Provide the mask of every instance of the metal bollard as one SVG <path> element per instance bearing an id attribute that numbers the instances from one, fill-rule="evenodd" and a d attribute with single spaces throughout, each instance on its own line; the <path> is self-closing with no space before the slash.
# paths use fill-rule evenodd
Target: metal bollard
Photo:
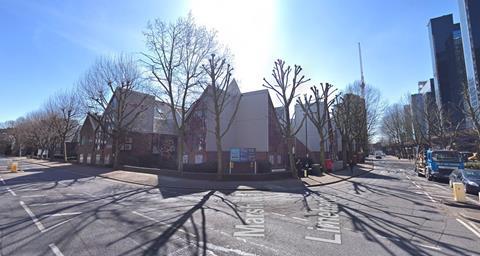
<path id="1" fill-rule="evenodd" d="M 454 200 L 458 202 L 465 202 L 466 200 L 464 184 L 462 183 L 454 182 L 453 185 L 453 192 Z"/>

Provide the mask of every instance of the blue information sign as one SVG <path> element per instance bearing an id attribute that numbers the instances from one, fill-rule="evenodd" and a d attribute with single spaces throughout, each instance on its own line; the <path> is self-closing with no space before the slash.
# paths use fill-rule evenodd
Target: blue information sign
<path id="1" fill-rule="evenodd" d="M 230 151 L 230 161 L 233 162 L 253 162 L 255 161 L 255 157 L 256 149 L 254 148 L 231 148 Z"/>

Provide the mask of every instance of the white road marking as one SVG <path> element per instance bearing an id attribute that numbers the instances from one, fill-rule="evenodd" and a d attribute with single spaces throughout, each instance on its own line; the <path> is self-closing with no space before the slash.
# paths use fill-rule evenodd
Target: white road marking
<path id="1" fill-rule="evenodd" d="M 168 227 L 172 227 L 173 226 L 169 224 L 162 221 L 157 220 L 153 218 L 138 212 L 134 211 L 132 211 L 132 213 L 147 219 Z M 193 237 L 195 237 L 197 236 L 193 234 L 181 229 L 177 229 L 177 231 L 181 231 L 179 232 L 185 233 Z"/>
<path id="2" fill-rule="evenodd" d="M 16 193 L 8 187 L 7 186 L 7 191 L 14 196 L 16 196 Z"/>
<path id="3" fill-rule="evenodd" d="M 49 244 L 49 246 L 54 254 L 57 256 L 64 256 L 63 254 L 56 245 L 52 243 L 53 244 Z"/>
<path id="4" fill-rule="evenodd" d="M 34 214 L 29 208 L 23 201 L 20 201 L 21 206 L 22 206 L 27 213 L 31 218 L 34 223 L 40 231 L 41 232 L 43 233 L 45 231 L 45 227 L 43 225 L 37 218 Z"/>
<path id="5" fill-rule="evenodd" d="M 427 196 L 430 200 L 431 202 L 436 203 L 436 200 L 433 199 L 431 195 L 430 197 L 430 194 L 426 192 L 424 192 L 425 196 L 426 194 Z"/>
<path id="6" fill-rule="evenodd" d="M 476 227 L 476 224 L 470 221 L 468 223 L 478 232 L 480 233 L 480 229 L 477 225 Z"/>
<path id="7" fill-rule="evenodd" d="M 68 220 L 63 221 L 52 226 L 44 230 L 46 231 L 43 232 L 46 232 L 50 230 L 54 229 L 59 226 L 64 224 L 70 221 L 72 219 L 68 219 Z"/>
<path id="8" fill-rule="evenodd" d="M 295 217 L 291 217 L 294 219 L 303 221 L 307 221 L 309 220 L 301 218 Z"/>
<path id="9" fill-rule="evenodd" d="M 40 191 L 44 189 L 38 188 L 21 188 L 16 190 L 25 191 Z"/>
<path id="10" fill-rule="evenodd" d="M 33 203 L 29 205 L 31 206 L 45 206 L 49 205 L 66 204 L 77 204 L 84 203 L 87 201 L 83 201 L 84 200 L 80 201 L 68 201 L 58 202 L 42 203 Z"/>
<path id="11" fill-rule="evenodd" d="M 2 177 L 0 177 L 0 181 L 5 185 L 6 185 L 6 182 L 4 181 Z"/>
<path id="12" fill-rule="evenodd" d="M 476 230 L 460 219 L 458 217 L 456 220 L 464 226 L 474 234 L 478 237 L 480 238 L 480 232 L 476 232 L 478 231 Z"/>
<path id="13" fill-rule="evenodd" d="M 408 175 L 407 177 L 406 175 L 407 179 L 411 180 L 411 179 Z"/>
<path id="14" fill-rule="evenodd" d="M 272 212 L 270 213 L 278 216 L 280 216 L 285 217 L 286 215 L 274 212 Z"/>
<path id="15" fill-rule="evenodd" d="M 42 216 L 51 217 L 67 216 L 75 215 L 78 215 L 82 213 L 83 212 L 72 212 L 68 213 L 62 213 L 50 214 L 46 214 Z"/>
<path id="16" fill-rule="evenodd" d="M 227 253 L 227 255 L 231 255 L 231 253 L 234 253 L 241 256 L 256 256 L 256 254 L 254 254 L 242 251 L 238 249 L 235 249 L 227 248 L 209 243 L 206 243 L 206 247 L 210 249 L 212 249 L 223 252 Z M 200 241 L 199 243 L 202 247 L 204 243 Z"/>
<path id="17" fill-rule="evenodd" d="M 421 247 L 427 248 L 435 250 L 441 251 L 441 248 L 440 248 L 436 246 L 432 246 L 419 243 L 413 243 Z"/>
<path id="18" fill-rule="evenodd" d="M 40 197 L 44 197 L 44 195 L 27 195 L 25 196 L 20 196 L 23 198 L 29 198 Z"/>

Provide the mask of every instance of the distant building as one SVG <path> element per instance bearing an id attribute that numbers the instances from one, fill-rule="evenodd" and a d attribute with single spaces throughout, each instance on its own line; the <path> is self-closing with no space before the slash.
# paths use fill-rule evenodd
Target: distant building
<path id="1" fill-rule="evenodd" d="M 325 159 L 331 158 L 336 159 L 341 155 L 338 153 L 342 151 L 341 138 L 339 132 L 336 128 L 333 118 L 331 120 L 333 130 L 334 138 L 333 137 L 334 144 L 330 146 L 330 141 L 328 137 L 328 125 L 325 120 L 325 125 L 323 128 L 323 138 L 320 138 L 320 136 L 315 125 L 309 118 L 305 116 L 305 113 L 299 104 L 295 104 L 295 109 L 293 123 L 296 128 L 302 124 L 302 119 L 306 118 L 298 133 L 296 134 L 297 144 L 297 148 L 296 152 L 298 156 L 302 156 L 308 154 L 313 158 L 315 162 L 319 162 L 320 156 L 320 146 L 322 141 L 325 149 Z M 320 111 L 323 112 L 323 101 L 320 105 Z M 312 105 L 314 113 L 316 111 L 316 105 Z M 299 143 L 299 141 L 302 148 L 298 147 Z M 303 152 L 300 150 L 303 149 Z"/>
<path id="2" fill-rule="evenodd" d="M 479 72 L 480 66 L 480 0 L 458 0 L 459 4 L 460 20 L 464 54 L 467 81 L 470 100 L 474 108 L 479 108 L 480 86 Z"/>
<path id="3" fill-rule="evenodd" d="M 464 104 L 462 90 L 466 83 L 465 63 L 463 55 L 463 49 L 460 24 L 454 24 L 452 14 L 431 19 L 428 25 L 430 38 L 435 85 L 435 94 L 437 106 L 443 109 L 441 118 L 443 122 L 448 118 L 452 122 L 456 124 L 460 122 L 464 125 L 465 116 L 463 113 Z"/>
<path id="4" fill-rule="evenodd" d="M 418 81 L 418 93 L 411 95 L 411 105 L 413 121 L 415 136 L 417 140 L 429 138 L 433 135 L 434 131 L 433 130 L 437 123 L 438 122 L 437 117 L 438 108 L 436 103 L 435 94 L 435 85 L 433 77 L 431 79 L 423 81 Z"/>
<path id="5" fill-rule="evenodd" d="M 425 104 L 424 95 L 420 93 L 416 93 L 418 94 L 412 94 L 411 96 L 411 100 L 410 104 L 411 108 L 414 133 L 414 136 L 417 141 L 417 142 L 423 138 L 427 133 L 427 126 L 425 108 Z"/>

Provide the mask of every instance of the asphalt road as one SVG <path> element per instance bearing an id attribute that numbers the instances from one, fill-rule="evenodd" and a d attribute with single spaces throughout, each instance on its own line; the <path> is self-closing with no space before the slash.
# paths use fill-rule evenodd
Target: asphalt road
<path id="1" fill-rule="evenodd" d="M 184 189 L 154 188 L 117 182 L 99 177 L 81 167 L 49 168 L 35 164 L 23 165 L 25 171 L 14 174 L 0 171 L 0 255 L 227 255 L 461 255 L 480 255 L 480 220 L 463 218 L 460 213 L 465 210 L 475 213 L 480 212 L 479 207 L 460 208 L 450 203 L 451 194 L 447 184 L 430 182 L 414 175 L 411 161 L 389 158 L 376 162 L 375 170 L 366 175 L 331 185 L 312 188 L 295 188 L 285 193 L 285 187 L 273 192 L 249 191 L 203 191 Z M 5 159 L 0 159 L 0 169 L 6 165 Z M 472 204 L 475 197 L 471 196 Z"/>

